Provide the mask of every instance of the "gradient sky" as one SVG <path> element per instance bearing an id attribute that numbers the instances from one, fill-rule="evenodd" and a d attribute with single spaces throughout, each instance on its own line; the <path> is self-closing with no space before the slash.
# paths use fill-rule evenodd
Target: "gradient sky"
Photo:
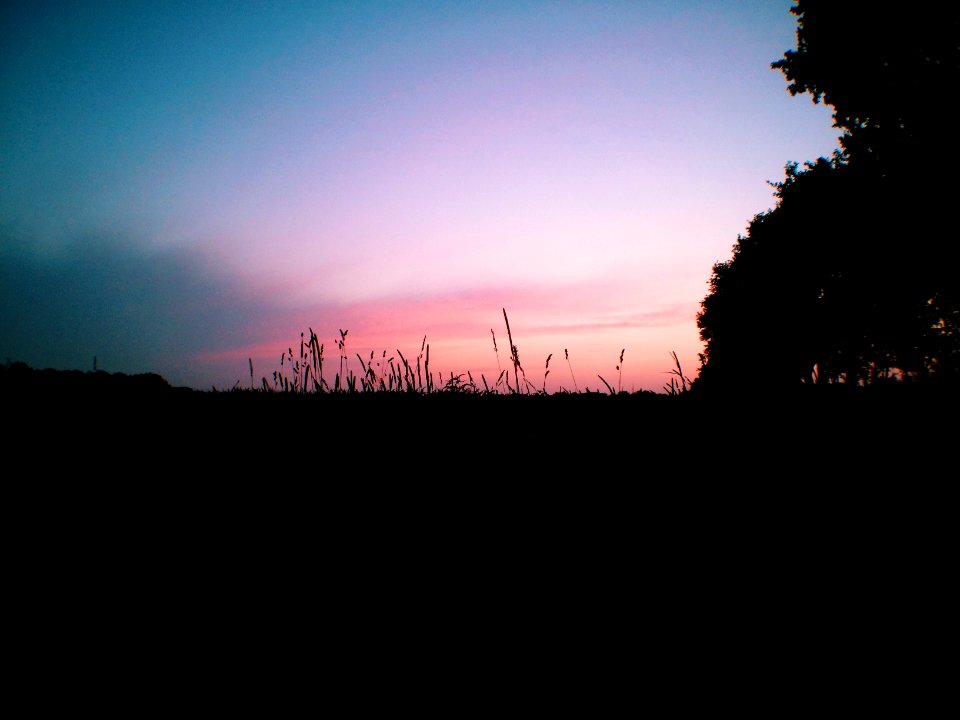
<path id="1" fill-rule="evenodd" d="M 660 389 L 674 349 L 693 376 L 701 347 L 695 321 L 713 263 L 724 259 L 752 216 L 772 206 L 770 180 L 781 180 L 785 163 L 829 155 L 838 144 L 829 109 L 789 95 L 783 77 L 768 66 L 796 44 L 789 0 L 657 0 L 630 2 L 188 2 L 5 2 L 0 13 L 0 356 L 42 367 L 89 369 L 95 356 L 106 371 L 160 372 L 175 384 L 229 386 L 248 379 L 247 358 L 253 357 L 258 377 L 277 369 L 281 352 L 311 325 L 328 347 L 345 327 L 350 352 L 417 353 L 426 334 L 435 369 L 497 376 L 489 329 L 495 329 L 505 364 L 504 306 L 528 376 L 542 382 L 544 359 L 553 352 L 548 390 L 572 385 L 562 354 L 567 347 L 580 388 L 612 377 L 622 348 L 624 389 Z"/>

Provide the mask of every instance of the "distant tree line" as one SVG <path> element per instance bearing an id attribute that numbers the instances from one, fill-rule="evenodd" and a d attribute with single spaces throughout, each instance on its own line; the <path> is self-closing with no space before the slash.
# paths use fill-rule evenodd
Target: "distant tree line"
<path id="1" fill-rule="evenodd" d="M 730 260 L 715 265 L 697 323 L 705 344 L 698 383 L 703 387 L 789 386 L 804 383 L 841 382 L 867 384 L 891 378 L 956 381 L 960 375 L 960 298 L 958 274 L 957 185 L 958 127 L 953 107 L 960 85 L 960 3 L 920 3 L 886 6 L 861 2 L 800 0 L 791 11 L 798 17 L 797 47 L 771 66 L 784 72 L 792 94 L 810 93 L 814 101 L 833 106 L 835 124 L 842 132 L 840 150 L 828 159 L 787 167 L 785 180 L 776 184 L 776 208 L 752 218 L 745 236 L 739 237 Z"/>

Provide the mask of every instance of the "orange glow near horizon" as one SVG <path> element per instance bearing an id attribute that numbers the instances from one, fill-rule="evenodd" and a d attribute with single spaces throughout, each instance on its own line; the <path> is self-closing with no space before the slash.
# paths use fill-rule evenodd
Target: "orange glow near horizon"
<path id="1" fill-rule="evenodd" d="M 254 361 L 257 382 L 280 369 L 280 356 L 289 348 L 299 355 L 300 332 L 313 328 L 324 347 L 325 367 L 334 369 L 340 355 L 336 344 L 340 329 L 347 330 L 346 354 L 351 367 L 358 371 L 357 353 L 367 362 L 372 352 L 376 363 L 393 357 L 399 363 L 398 350 L 410 361 L 417 357 L 425 336 L 430 348 L 431 371 L 440 372 L 445 382 L 450 376 L 471 373 L 479 386 L 482 374 L 492 386 L 503 369 L 513 374 L 508 337 L 501 307 L 481 293 L 462 293 L 424 300 L 371 301 L 337 309 L 341 321 L 333 325 L 306 320 L 296 328 L 290 324 L 290 335 L 270 334 L 272 339 L 196 356 L 195 361 L 226 373 L 233 371 L 243 387 L 249 382 L 248 358 Z M 574 308 L 577 298 L 554 304 L 551 293 L 531 292 L 512 295 L 516 309 L 506 308 L 525 377 L 538 388 L 543 388 L 546 358 L 552 354 L 546 384 L 546 390 L 599 388 L 599 374 L 616 387 L 620 351 L 625 351 L 621 381 L 623 390 L 661 390 L 672 364 L 671 351 L 679 353 L 686 374 L 693 378 L 701 346 L 692 317 L 697 309 L 678 305 L 645 314 L 628 314 L 601 306 L 578 312 Z M 498 353 L 494 353 L 492 330 L 495 335 Z M 570 365 L 564 359 L 564 350 L 569 351 Z M 316 313 L 328 318 L 329 310 Z"/>

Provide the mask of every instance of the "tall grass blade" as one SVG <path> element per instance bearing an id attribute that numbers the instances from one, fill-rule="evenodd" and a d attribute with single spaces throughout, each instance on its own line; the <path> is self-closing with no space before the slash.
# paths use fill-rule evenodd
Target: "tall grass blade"
<path id="1" fill-rule="evenodd" d="M 602 376 L 598 375 L 598 377 L 604 384 L 607 388 L 609 392 L 610 395 L 616 395 L 616 393 L 612 387 Z"/>

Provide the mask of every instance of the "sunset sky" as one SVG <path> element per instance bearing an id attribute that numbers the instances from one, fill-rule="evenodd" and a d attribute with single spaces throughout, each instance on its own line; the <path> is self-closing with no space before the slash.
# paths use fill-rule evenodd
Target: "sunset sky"
<path id="1" fill-rule="evenodd" d="M 91 369 L 94 355 L 105 371 L 159 372 L 173 383 L 205 388 L 249 382 L 248 356 L 260 377 L 279 367 L 280 354 L 310 325 L 334 356 L 339 328 L 349 329 L 348 351 L 416 355 L 425 334 L 438 371 L 498 374 L 489 329 L 495 330 L 504 368 L 508 352 L 501 308 L 506 307 L 526 374 L 540 386 L 547 354 L 554 353 L 547 390 L 572 386 L 563 349 L 567 348 L 580 389 L 612 379 L 623 348 L 623 389 L 660 389 L 674 349 L 692 377 L 701 349 L 695 319 L 713 263 L 724 259 L 752 216 L 769 208 L 785 164 L 831 154 L 838 142 L 829 109 L 788 94 L 783 76 L 768 66 L 796 43 L 789 0 L 655 0 L 631 2 L 203 2 L 5 2 L 0 13 L 0 357 L 40 367 Z"/>

